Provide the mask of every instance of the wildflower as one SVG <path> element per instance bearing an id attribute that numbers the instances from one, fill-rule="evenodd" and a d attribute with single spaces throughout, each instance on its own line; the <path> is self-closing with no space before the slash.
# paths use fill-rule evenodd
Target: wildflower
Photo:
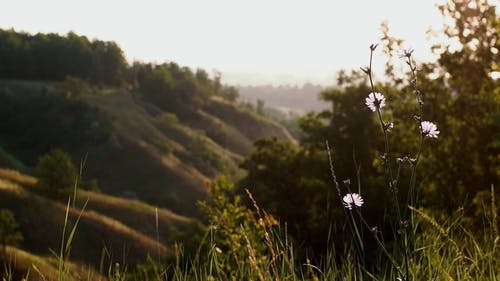
<path id="1" fill-rule="evenodd" d="M 223 251 L 218 247 L 217 246 L 214 248 L 215 250 L 218 254 L 222 254 Z"/>
<path id="2" fill-rule="evenodd" d="M 365 104 L 374 112 L 384 107 L 385 105 L 385 98 L 381 93 L 375 92 L 371 92 L 365 100 Z"/>
<path id="3" fill-rule="evenodd" d="M 411 57 L 411 56 L 414 51 L 414 49 L 411 48 L 405 49 L 401 52 L 403 53 L 398 57 L 403 58 L 407 57 L 407 58 Z"/>
<path id="4" fill-rule="evenodd" d="M 355 193 L 349 193 L 343 197 L 343 201 L 344 207 L 350 210 L 352 209 L 353 205 L 360 207 L 362 206 L 364 202 L 362 197 L 359 194 Z"/>
<path id="5" fill-rule="evenodd" d="M 389 132 L 394 128 L 394 123 L 392 122 L 387 122 L 389 123 L 385 123 L 384 129 Z"/>
<path id="6" fill-rule="evenodd" d="M 441 132 L 437 130 L 437 126 L 433 123 L 428 121 L 424 121 L 422 122 L 421 123 L 421 130 L 423 135 L 426 136 L 433 138 L 437 138 L 437 135 Z"/>

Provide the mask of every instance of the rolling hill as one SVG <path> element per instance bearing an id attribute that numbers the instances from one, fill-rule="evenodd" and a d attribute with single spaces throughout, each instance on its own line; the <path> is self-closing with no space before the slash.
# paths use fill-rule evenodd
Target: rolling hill
<path id="1" fill-rule="evenodd" d="M 76 164 L 85 158 L 84 177 L 97 179 L 101 190 L 108 194 L 133 198 L 168 208 L 185 215 L 197 214 L 195 202 L 206 197 L 206 181 L 222 173 L 236 178 L 241 172 L 238 166 L 243 157 L 250 152 L 254 141 L 261 137 L 272 135 L 280 138 L 293 139 L 286 129 L 274 122 L 236 104 L 214 96 L 208 97 L 203 106 L 193 109 L 187 107 L 177 112 L 167 111 L 143 99 L 141 93 L 118 88 L 97 89 L 93 93 L 72 97 L 60 96 L 57 82 L 39 82 L 2 80 L 0 84 L 0 99 L 4 105 L 0 114 L 7 121 L 0 125 L 0 143 L 4 153 L 3 161 L 11 167 L 33 166 L 40 155 L 56 147 L 60 147 L 71 154 Z"/>
<path id="2" fill-rule="evenodd" d="M 202 230 L 196 201 L 208 198 L 208 185 L 211 179 L 223 175 L 236 180 L 244 174 L 239 165 L 252 150 L 255 140 L 268 136 L 295 141 L 283 126 L 237 103 L 237 89 L 220 83 L 220 77 L 209 77 L 208 73 L 200 69 L 194 71 L 171 62 L 160 64 L 134 63 L 128 65 L 117 43 L 88 39 L 70 32 L 67 36 L 52 34 L 29 34 L 0 29 L 0 139 L 0 206 L 13 212 L 25 240 L 17 247 L 9 247 L 8 252 L 20 258 L 14 271 L 21 272 L 38 267 L 51 279 L 57 267 L 54 253 L 58 253 L 67 209 L 71 224 L 81 215 L 69 258 L 75 274 L 88 271 L 78 269 L 89 265 L 96 269 L 123 261 L 130 267 L 170 253 L 170 247 L 183 236 L 192 238 Z M 81 172 L 81 183 L 97 182 L 99 192 L 79 189 L 69 208 L 66 201 L 55 200 L 37 188 L 33 170 L 39 158 L 56 148 L 67 152 Z"/>
<path id="3" fill-rule="evenodd" d="M 137 264 L 146 261 L 148 257 L 164 256 L 169 251 L 168 246 L 176 240 L 176 235 L 181 232 L 187 232 L 200 227 L 199 222 L 190 218 L 177 215 L 166 209 L 153 207 L 140 201 L 114 197 L 103 194 L 80 190 L 77 196 L 77 201 L 70 205 L 69 221 L 74 223 L 81 212 L 81 217 L 71 251 L 70 260 L 83 265 L 91 265 L 98 269 L 103 258 L 106 265 L 126 260 L 128 266 L 133 267 Z M 52 253 L 58 253 L 60 248 L 60 239 L 64 225 L 64 218 L 67 206 L 65 202 L 53 200 L 39 195 L 35 188 L 36 179 L 12 170 L 0 169 L 0 206 L 13 212 L 19 225 L 24 238 L 20 248 L 44 259 L 54 257 Z M 158 216 L 158 233 L 156 229 L 156 216 Z M 82 208 L 86 203 L 86 209 Z"/>

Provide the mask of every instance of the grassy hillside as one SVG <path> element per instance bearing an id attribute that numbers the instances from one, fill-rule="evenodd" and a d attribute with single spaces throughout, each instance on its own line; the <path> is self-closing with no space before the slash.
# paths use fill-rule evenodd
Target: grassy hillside
<path id="1" fill-rule="evenodd" d="M 2 80 L 0 84 L 0 101 L 5 105 L 0 114 L 6 121 L 0 127 L 0 144 L 2 148 L 2 161 L 9 167 L 20 168 L 24 165 L 33 166 L 39 156 L 56 147 L 60 147 L 71 154 L 75 164 L 86 158 L 83 178 L 96 178 L 102 191 L 109 194 L 134 198 L 171 209 L 178 213 L 192 215 L 197 213 L 195 202 L 206 197 L 206 181 L 221 173 L 235 178 L 242 173 L 238 166 L 244 156 L 250 152 L 254 141 L 260 137 L 271 135 L 291 139 L 286 129 L 246 109 L 238 107 L 233 103 L 217 98 L 208 98 L 202 106 L 194 107 L 188 102 L 179 104 L 174 111 L 168 111 L 144 99 L 142 92 L 116 88 L 98 88 L 77 80 L 58 82 L 37 82 Z"/>
<path id="2" fill-rule="evenodd" d="M 33 281 L 58 280 L 58 261 L 53 255 L 43 256 L 33 254 L 15 247 L 8 246 L 6 253 L 8 258 L 3 263 L 7 269 L 2 273 L 15 280 L 22 280 L 21 278 L 28 276 L 28 280 Z M 69 262 L 65 265 L 67 266 L 69 275 L 66 276 L 67 280 L 87 280 L 91 281 L 104 280 L 108 272 L 109 268 L 108 266 L 98 269 L 89 268 L 88 265 L 84 265 L 72 262 Z"/>
<path id="3" fill-rule="evenodd" d="M 197 227 L 197 222 L 191 219 L 177 215 L 166 209 L 158 209 L 158 233 L 159 241 L 157 241 L 156 222 L 156 210 L 153 206 L 134 200 L 113 197 L 86 191 L 79 191 L 77 200 L 74 206 L 70 211 L 70 221 L 74 222 L 86 200 L 89 204 L 82 215 L 72 247 L 71 260 L 86 265 L 100 266 L 100 261 L 104 258 L 105 264 L 111 264 L 125 260 L 130 267 L 143 262 L 150 256 L 165 255 L 168 250 L 167 244 L 172 243 L 177 233 L 188 231 Z M 21 249 L 29 250 L 33 254 L 43 256 L 51 256 L 53 252 L 58 252 L 60 248 L 60 238 L 63 227 L 66 204 L 37 195 L 34 185 L 36 179 L 11 170 L 0 169 L 0 205 L 13 211 L 25 240 L 21 244 Z"/>

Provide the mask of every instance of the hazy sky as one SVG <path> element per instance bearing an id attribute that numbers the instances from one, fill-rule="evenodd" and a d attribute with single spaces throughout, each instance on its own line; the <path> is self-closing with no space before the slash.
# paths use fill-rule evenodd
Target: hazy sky
<path id="1" fill-rule="evenodd" d="M 210 72 L 215 69 L 222 72 L 224 82 L 235 84 L 294 83 L 301 84 L 305 82 L 332 84 L 337 71 L 342 68 L 353 69 L 367 64 L 369 44 L 378 42 L 381 34 L 380 23 L 387 19 L 392 34 L 406 40 L 406 46 L 414 48 L 417 60 L 427 60 L 431 59 L 429 49 L 430 43 L 426 42 L 426 32 L 430 26 L 441 29 L 442 19 L 435 5 L 436 0 L 376 0 L 324 1 L 306 0 L 302 1 L 260 0 L 239 1 L 235 0 L 167 0 L 120 1 L 110 0 L 94 0 L 78 1 L 64 0 L 28 1 L 24 0 L 8 1 L 0 0 L 0 28 L 31 32 L 55 32 L 64 34 L 71 30 L 86 37 L 117 41 L 129 61 L 137 60 L 157 62 L 170 61 L 195 68 L 200 67 Z M 379 58 L 376 64 L 382 67 L 384 58 Z"/>

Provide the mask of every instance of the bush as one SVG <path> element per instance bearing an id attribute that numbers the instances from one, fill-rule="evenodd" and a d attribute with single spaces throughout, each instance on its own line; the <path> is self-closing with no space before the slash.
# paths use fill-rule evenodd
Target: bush
<path id="1" fill-rule="evenodd" d="M 11 211 L 3 208 L 0 212 L 0 243 L 2 247 L 2 255 L 5 259 L 6 255 L 6 248 L 7 244 L 14 245 L 23 240 L 23 236 L 18 230 L 18 225 L 15 220 L 14 215 Z"/>
<path id="2" fill-rule="evenodd" d="M 40 157 L 37 165 L 35 169 L 35 176 L 38 177 L 38 181 L 37 186 L 44 191 L 48 192 L 51 195 L 59 195 L 64 194 L 70 190 L 74 186 L 78 176 L 77 170 L 68 154 L 60 149 L 55 149 L 50 152 Z"/>

